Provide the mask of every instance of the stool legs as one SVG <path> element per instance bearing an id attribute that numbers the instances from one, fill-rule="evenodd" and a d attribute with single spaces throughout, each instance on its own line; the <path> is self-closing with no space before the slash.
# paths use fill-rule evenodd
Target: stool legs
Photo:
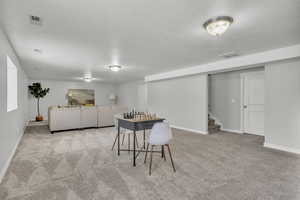
<path id="1" fill-rule="evenodd" d="M 164 149 L 164 145 L 161 146 L 162 150 L 162 159 L 163 157 L 165 162 L 166 161 L 165 150 Z"/>
<path id="2" fill-rule="evenodd" d="M 117 140 L 118 136 L 118 135 L 117 133 L 112 147 L 111 150 L 113 150 Z"/>
<path id="3" fill-rule="evenodd" d="M 125 132 L 122 139 L 122 141 L 121 145 L 125 144 L 124 143 L 125 135 Z"/>
<path id="4" fill-rule="evenodd" d="M 174 172 L 176 172 L 175 166 L 174 163 L 171 152 L 169 144 L 165 144 L 167 145 L 162 145 L 161 148 L 161 155 L 164 159 L 166 162 L 166 157 L 164 149 L 164 146 L 168 146 L 167 147 L 169 154 L 171 162 L 173 169 Z M 150 156 L 149 173 L 150 176 L 151 174 L 152 167 L 153 153 L 153 147 L 156 145 L 151 145 Z M 146 164 L 147 157 L 149 150 L 148 152 L 149 146 L 151 144 L 147 143 L 146 151 L 145 156 L 144 163 Z"/>
<path id="5" fill-rule="evenodd" d="M 169 153 L 172 165 L 174 172 L 176 172 L 176 171 L 173 160 L 171 153 L 169 144 L 166 144 L 166 145 L 168 148 Z"/>
<path id="6" fill-rule="evenodd" d="M 128 140 L 128 148 L 130 151 L 130 133 L 122 133 L 123 135 L 121 145 L 124 145 L 125 135 L 126 134 L 127 134 Z M 113 150 L 116 143 L 117 142 L 118 134 L 116 134 L 116 136 L 114 140 L 114 142 L 112 146 L 111 150 Z M 136 142 L 135 140 L 137 148 L 139 148 L 139 145 L 137 137 L 136 138 Z M 128 151 L 129 153 L 131 152 L 129 151 Z"/>
<path id="7" fill-rule="evenodd" d="M 165 161 L 166 161 L 166 157 L 165 150 L 163 148 L 164 160 Z"/>
<path id="8" fill-rule="evenodd" d="M 151 145 L 151 150 L 150 159 L 149 172 L 150 177 L 151 175 L 152 161 L 153 157 L 153 146 L 155 145 Z"/>
<path id="9" fill-rule="evenodd" d="M 146 151 L 145 156 L 144 163 L 146 164 L 147 155 L 148 153 L 149 143 L 147 143 Z"/>
<path id="10" fill-rule="evenodd" d="M 128 134 L 127 138 L 128 136 L 128 151 L 129 149 L 128 154 L 130 154 L 130 134 Z"/>
<path id="11" fill-rule="evenodd" d="M 138 141 L 136 136 L 136 145 L 138 149 L 139 147 Z"/>

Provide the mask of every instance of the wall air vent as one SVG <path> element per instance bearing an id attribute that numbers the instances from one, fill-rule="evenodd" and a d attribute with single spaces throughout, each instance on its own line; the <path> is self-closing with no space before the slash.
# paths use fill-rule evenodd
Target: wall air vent
<path id="1" fill-rule="evenodd" d="M 235 57 L 240 55 L 235 52 L 227 52 L 229 53 L 225 53 L 218 56 L 225 58 L 230 58 Z"/>
<path id="2" fill-rule="evenodd" d="M 30 23 L 34 25 L 38 25 L 41 26 L 42 25 L 42 21 L 40 17 L 38 16 L 31 15 L 29 16 L 30 20 Z"/>

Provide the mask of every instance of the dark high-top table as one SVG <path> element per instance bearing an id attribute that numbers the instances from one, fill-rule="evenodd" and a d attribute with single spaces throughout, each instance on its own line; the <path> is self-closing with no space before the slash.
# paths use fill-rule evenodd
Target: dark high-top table
<path id="1" fill-rule="evenodd" d="M 149 119 L 143 119 L 145 120 L 137 119 L 130 119 L 118 118 L 118 155 L 120 155 L 120 151 L 133 151 L 133 166 L 136 166 L 136 156 L 137 158 L 136 149 L 136 131 L 140 131 L 143 130 L 143 149 L 145 149 L 145 130 L 152 129 L 153 125 L 158 122 L 162 122 L 165 120 L 161 118 Z M 133 131 L 133 137 L 134 135 L 133 142 L 133 150 L 127 149 L 120 149 L 120 128 L 123 128 L 128 129 Z M 145 152 L 145 150 L 139 150 L 139 152 Z"/>

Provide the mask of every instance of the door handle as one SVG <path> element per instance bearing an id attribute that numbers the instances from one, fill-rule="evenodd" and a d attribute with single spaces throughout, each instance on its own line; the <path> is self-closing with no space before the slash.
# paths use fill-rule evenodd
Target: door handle
<path id="1" fill-rule="evenodd" d="M 247 105 L 244 105 L 243 108 L 246 109 L 247 107 Z"/>

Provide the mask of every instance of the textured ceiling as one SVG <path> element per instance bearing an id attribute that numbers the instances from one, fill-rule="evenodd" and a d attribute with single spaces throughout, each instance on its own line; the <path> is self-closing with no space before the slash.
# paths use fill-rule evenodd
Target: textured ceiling
<path id="1" fill-rule="evenodd" d="M 75 0 L 0 0 L 0 14 L 1 24 L 21 60 L 22 65 L 30 78 L 39 79 L 75 80 L 87 73 L 92 73 L 93 77 L 109 82 L 121 82 L 140 79 L 147 75 L 188 67 L 223 59 L 217 55 L 233 51 L 243 55 L 300 43 L 300 0 L 279 1 L 269 0 L 245 0 L 241 1 L 231 0 L 224 1 L 220 0 L 190 0 L 182 1 L 168 0 L 160 1 L 138 0 Z M 201 26 L 206 19 L 220 15 L 231 15 L 235 21 L 228 31 L 220 37 L 214 37 L 208 34 Z M 42 19 L 42 26 L 36 26 L 29 23 L 29 15 L 39 15 Z M 110 72 L 106 67 L 111 64 L 118 64 L 125 66 L 123 70 L 117 73 Z M 34 49 L 41 49 L 42 53 L 35 52 Z"/>

